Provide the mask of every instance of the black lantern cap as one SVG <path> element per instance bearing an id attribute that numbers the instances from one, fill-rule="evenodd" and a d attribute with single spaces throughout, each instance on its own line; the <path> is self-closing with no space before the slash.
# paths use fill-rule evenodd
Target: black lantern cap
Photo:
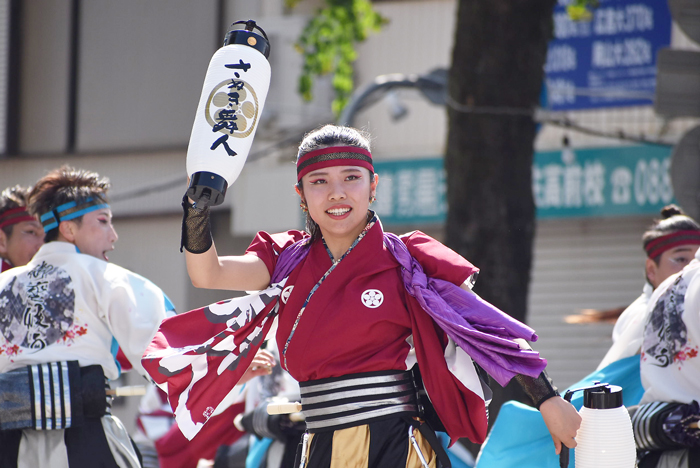
<path id="1" fill-rule="evenodd" d="M 265 58 L 269 58 L 270 48 L 269 41 L 266 34 L 263 29 L 258 26 L 254 20 L 249 20 L 245 21 L 239 21 L 235 22 L 229 27 L 229 31 L 226 33 L 223 46 L 234 44 L 241 44 L 249 46 L 257 50 L 263 54 Z M 230 29 L 239 24 L 245 24 L 244 29 Z M 255 33 L 254 29 L 259 30 L 262 35 Z"/>
<path id="2" fill-rule="evenodd" d="M 588 408 L 595 409 L 610 409 L 623 406 L 622 389 L 620 386 L 606 384 L 599 386 L 584 390 L 583 405 Z"/>

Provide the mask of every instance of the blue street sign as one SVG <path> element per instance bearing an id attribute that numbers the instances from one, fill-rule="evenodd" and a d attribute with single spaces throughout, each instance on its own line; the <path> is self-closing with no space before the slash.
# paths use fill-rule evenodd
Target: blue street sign
<path id="1" fill-rule="evenodd" d="M 565 110 L 646 105 L 651 105 L 655 92 L 657 71 L 656 64 L 658 49 L 669 46 L 671 35 L 671 15 L 666 0 L 600 0 L 600 6 L 594 9 L 591 21 L 573 21 L 565 10 L 569 0 L 560 0 L 554 12 L 555 37 L 549 44 L 547 61 L 545 67 L 549 110 Z"/>

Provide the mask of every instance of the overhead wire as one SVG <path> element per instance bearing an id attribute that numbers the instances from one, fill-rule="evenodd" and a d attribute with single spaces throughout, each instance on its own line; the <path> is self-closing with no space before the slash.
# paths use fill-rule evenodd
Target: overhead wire
<path id="1" fill-rule="evenodd" d="M 631 135 L 621 130 L 610 132 L 603 131 L 577 124 L 574 121 L 567 117 L 562 118 L 554 117 L 555 113 L 538 107 L 524 107 L 490 106 L 468 105 L 456 102 L 451 96 L 447 95 L 446 100 L 447 105 L 452 109 L 461 113 L 468 113 L 488 115 L 504 115 L 528 117 L 532 117 L 536 122 L 560 127 L 575 131 L 589 135 L 594 136 L 632 142 L 640 144 L 652 145 L 666 147 L 673 147 L 674 143 L 661 140 L 647 138 L 644 136 L 639 136 Z"/>
<path id="2" fill-rule="evenodd" d="M 188 179 L 183 175 L 156 185 L 152 185 L 123 192 L 110 196 L 111 202 L 120 202 L 141 197 L 149 194 L 171 189 L 178 186 L 184 187 Z M 288 135 L 265 147 L 250 153 L 247 159 L 248 162 L 252 162 L 270 154 L 273 151 L 293 143 L 298 143 L 306 132 L 308 128 L 303 131 L 296 129 L 288 132 Z"/>
<path id="3" fill-rule="evenodd" d="M 578 124 L 568 117 L 554 117 L 555 113 L 538 107 L 519 107 L 468 105 L 457 102 L 449 94 L 445 93 L 445 103 L 450 109 L 462 113 L 470 113 L 478 115 L 506 115 L 526 117 L 532 117 L 536 122 L 559 127 L 593 136 L 631 142 L 639 144 L 667 147 L 673 147 L 674 143 L 628 134 L 621 130 L 615 131 L 603 131 Z M 137 198 L 150 194 L 186 184 L 186 177 L 182 176 L 156 185 L 152 185 L 116 194 L 110 198 L 114 203 Z M 273 151 L 301 140 L 309 128 L 305 126 L 304 130 L 298 129 L 279 132 L 286 135 L 270 145 L 250 153 L 246 161 L 252 162 L 267 156 Z M 372 92 L 377 98 L 374 102 L 379 100 L 395 87 L 386 83 L 383 87 Z M 370 103 L 365 101 L 358 104 L 357 111 L 367 108 Z"/>

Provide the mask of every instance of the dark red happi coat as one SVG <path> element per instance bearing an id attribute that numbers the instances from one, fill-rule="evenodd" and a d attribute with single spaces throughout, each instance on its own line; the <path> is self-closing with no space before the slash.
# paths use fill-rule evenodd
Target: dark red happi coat
<path id="1" fill-rule="evenodd" d="M 141 363 L 156 383 L 166 392 L 181 431 L 190 440 L 198 433 L 202 426 L 212 415 L 217 407 L 238 382 L 250 364 L 271 326 L 278 309 L 277 303 L 283 282 L 258 293 L 217 303 L 165 319 L 145 353 Z"/>
<path id="2" fill-rule="evenodd" d="M 406 360 L 410 347 L 406 340 L 412 336 L 425 386 L 444 425 L 453 440 L 463 437 L 482 442 L 486 436 L 487 418 L 484 399 L 467 388 L 448 369 L 444 354 L 447 336 L 407 291 L 399 272 L 400 267 L 393 254 L 386 248 L 381 224 L 377 223 L 319 286 L 307 304 L 297 325 L 298 313 L 302 309 L 311 289 L 333 264 L 322 243 L 314 243 L 304 261 L 289 277 L 286 288 L 293 287 L 291 294 L 281 306 L 277 336 L 278 346 L 282 353 L 289 340 L 285 362 L 291 375 L 301 381 L 320 379 L 348 374 L 386 370 L 406 370 Z M 479 270 L 453 251 L 423 233 L 416 232 L 402 238 L 412 255 L 422 264 L 429 275 L 459 284 Z M 383 299 L 380 305 L 371 308 L 361 302 L 365 291 L 381 291 Z M 278 236 L 275 241 L 283 243 L 284 239 Z M 472 382 L 473 386 L 480 386 L 480 382 Z"/>
<path id="3" fill-rule="evenodd" d="M 447 336 L 405 289 L 399 273 L 399 264 L 384 244 L 381 226 L 378 222 L 325 279 L 304 308 L 308 293 L 332 264 L 321 242 L 312 243 L 308 254 L 288 277 L 259 294 L 222 302 L 166 319 L 144 356 L 143 365 L 158 384 L 166 387 L 179 427 L 187 438 L 193 438 L 248 367 L 279 311 L 278 345 L 282 352 L 289 341 L 287 368 L 295 379 L 302 381 L 376 370 L 405 370 L 409 346 L 405 339 L 412 336 L 425 386 L 452 440 L 465 437 L 477 442 L 485 440 L 487 417 L 482 397 L 468 389 L 448 368 L 444 356 Z M 412 255 L 424 268 L 427 275 L 459 284 L 478 269 L 455 253 L 421 232 L 402 238 Z M 360 302 L 363 292 L 381 290 L 384 296 L 384 308 L 369 309 Z M 275 266 L 267 259 L 263 259 L 271 270 Z M 279 296 L 283 289 L 292 293 Z M 271 259 L 280 251 L 276 247 Z"/>

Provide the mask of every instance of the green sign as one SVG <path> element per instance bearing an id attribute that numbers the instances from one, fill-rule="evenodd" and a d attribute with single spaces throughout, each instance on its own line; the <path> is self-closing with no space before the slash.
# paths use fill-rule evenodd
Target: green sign
<path id="1" fill-rule="evenodd" d="M 535 153 L 532 184 L 538 219 L 596 217 L 627 215 L 657 214 L 664 205 L 674 201 L 669 174 L 671 148 L 657 146 L 642 145 L 634 146 L 582 149 Z M 373 206 L 385 224 L 438 224 L 444 222 L 447 210 L 444 166 L 441 158 L 375 161 L 375 170 L 380 177 L 376 202 Z"/>
<path id="2" fill-rule="evenodd" d="M 373 204 L 373 208 L 380 217 L 384 224 L 438 224 L 444 222 L 447 210 L 445 173 L 442 158 L 432 158 L 416 160 L 396 160 L 374 163 L 375 171 L 379 176 L 379 182 L 377 190 L 377 201 Z"/>
<path id="3" fill-rule="evenodd" d="M 640 145 L 641 146 L 583 149 L 536 153 L 533 169 L 533 190 L 538 218 L 593 217 L 644 214 L 658 214 L 663 206 L 674 201 L 669 172 L 671 148 L 658 146 Z"/>

